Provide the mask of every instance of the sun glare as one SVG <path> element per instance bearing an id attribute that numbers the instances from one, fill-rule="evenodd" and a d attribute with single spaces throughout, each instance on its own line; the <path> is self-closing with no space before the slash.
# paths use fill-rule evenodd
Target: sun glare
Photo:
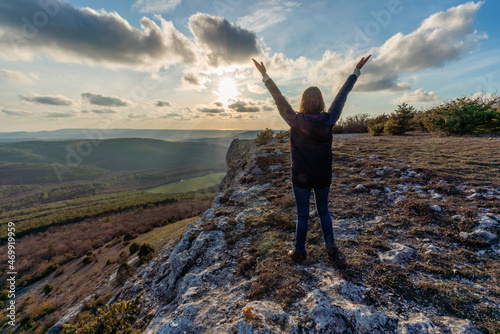
<path id="1" fill-rule="evenodd" d="M 235 81 L 231 78 L 225 77 L 220 80 L 218 89 L 217 94 L 219 97 L 219 101 L 226 105 L 228 104 L 229 100 L 234 99 L 238 94 L 238 93 Z"/>

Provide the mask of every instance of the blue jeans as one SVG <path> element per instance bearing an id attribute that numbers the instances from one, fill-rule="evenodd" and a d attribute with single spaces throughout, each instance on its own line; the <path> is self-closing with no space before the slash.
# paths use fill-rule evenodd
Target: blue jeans
<path id="1" fill-rule="evenodd" d="M 305 245 L 308 227 L 311 189 L 305 189 L 293 185 L 293 189 L 295 197 L 298 218 L 296 228 L 296 234 L 295 251 L 298 253 L 306 253 Z M 315 202 L 317 211 L 319 215 L 322 230 L 325 242 L 327 248 L 334 248 L 335 244 L 333 232 L 332 222 L 328 207 L 328 198 L 330 186 L 318 189 L 314 188 Z"/>

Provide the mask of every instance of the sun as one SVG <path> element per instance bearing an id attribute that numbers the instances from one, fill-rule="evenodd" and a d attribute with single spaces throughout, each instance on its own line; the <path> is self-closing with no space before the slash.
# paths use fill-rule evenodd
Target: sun
<path id="1" fill-rule="evenodd" d="M 225 105 L 227 105 L 230 100 L 235 98 L 239 93 L 238 94 L 236 83 L 233 79 L 228 77 L 225 77 L 220 80 L 218 90 L 216 93 L 219 96 L 218 101 L 219 101 Z"/>

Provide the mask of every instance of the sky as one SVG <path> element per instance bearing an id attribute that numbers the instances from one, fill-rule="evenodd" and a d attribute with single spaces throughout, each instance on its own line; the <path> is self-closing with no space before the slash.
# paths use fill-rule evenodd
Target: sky
<path id="1" fill-rule="evenodd" d="M 271 0 L 259 1 L 226 0 L 0 0 L 0 132 L 53 130 L 65 128 L 196 129 L 288 129 L 250 59 L 254 58 L 266 65 L 268 73 L 296 111 L 302 93 L 308 86 L 319 86 L 328 106 L 361 57 L 372 54 L 348 99 L 342 116 L 388 114 L 405 102 L 421 110 L 463 96 L 498 94 L 500 89 L 500 2 L 495 0 L 475 1 L 433 0 L 348 0 L 326 1 Z"/>

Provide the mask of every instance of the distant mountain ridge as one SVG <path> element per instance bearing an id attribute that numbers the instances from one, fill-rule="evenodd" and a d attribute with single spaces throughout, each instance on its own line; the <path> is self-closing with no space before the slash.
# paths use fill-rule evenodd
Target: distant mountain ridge
<path id="1" fill-rule="evenodd" d="M 203 143 L 177 142 L 170 142 L 161 140 L 136 138 L 121 138 L 119 139 L 93 140 L 39 141 L 28 141 L 9 144 L 0 144 L 0 162 L 7 163 L 38 163 L 80 165 L 89 166 L 106 169 L 112 171 L 123 171 L 159 168 L 172 168 L 202 166 L 225 169 L 224 158 L 226 153 L 226 149 L 218 145 Z"/>
<path id="2" fill-rule="evenodd" d="M 0 184 L 19 184 L 24 181 L 22 175 L 33 178 L 35 175 L 37 180 L 32 180 L 32 183 L 43 183 L 56 181 L 54 172 L 67 174 L 82 168 L 81 175 L 86 175 L 86 168 L 92 168 L 92 175 L 108 171 L 112 172 L 133 171 L 159 169 L 163 170 L 181 168 L 187 169 L 194 168 L 211 169 L 215 171 L 226 171 L 225 161 L 226 147 L 219 145 L 201 142 L 173 142 L 151 139 L 129 138 L 121 138 L 119 139 L 92 140 L 38 141 L 28 141 L 0 144 L 0 169 L 3 174 L 0 178 Z"/>
<path id="3" fill-rule="evenodd" d="M 172 141 L 188 141 L 192 140 L 224 138 L 229 140 L 236 139 L 251 139 L 255 138 L 258 131 L 235 130 L 181 130 L 159 129 L 85 129 L 62 129 L 51 131 L 43 131 L 29 132 L 25 131 L 9 132 L 0 132 L 0 142 L 11 142 L 41 140 L 71 140 L 86 139 L 99 140 L 121 138 L 145 138 Z"/>

